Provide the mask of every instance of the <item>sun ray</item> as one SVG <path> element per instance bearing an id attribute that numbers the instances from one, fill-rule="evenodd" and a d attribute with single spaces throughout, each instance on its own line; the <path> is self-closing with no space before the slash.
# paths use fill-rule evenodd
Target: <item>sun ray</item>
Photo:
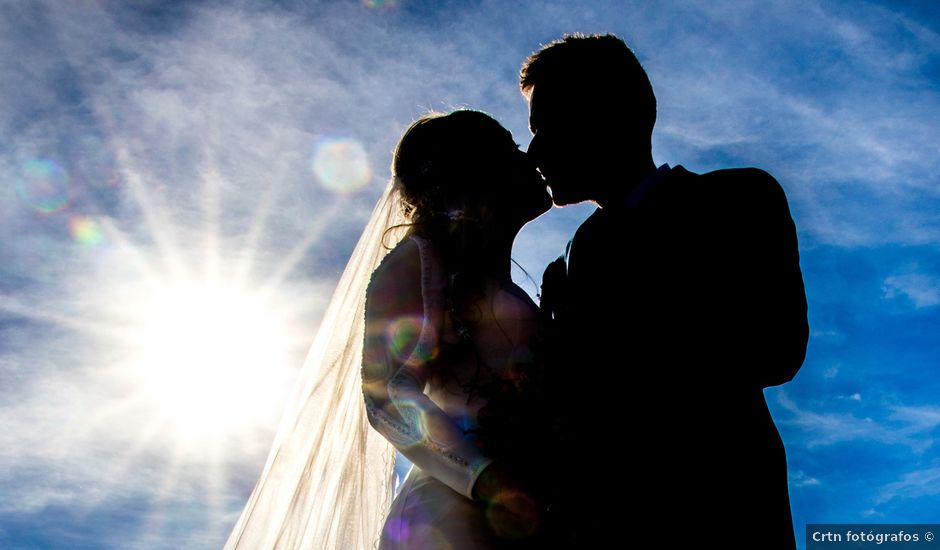
<path id="1" fill-rule="evenodd" d="M 99 426 L 109 424 L 113 421 L 126 419 L 130 416 L 132 412 L 137 412 L 145 402 L 143 391 L 139 389 L 124 397 L 110 401 L 106 404 L 99 405 L 87 416 L 83 418 L 84 428 L 76 431 L 80 435 L 86 431 L 91 432 Z M 134 439 L 138 440 L 142 432 L 138 432 L 138 436 Z M 110 366 L 111 370 L 115 370 L 114 366 Z M 114 380 L 120 380 L 116 376 Z"/>
<path id="2" fill-rule="evenodd" d="M 158 277 L 152 265 L 137 246 L 130 242 L 125 233 L 120 229 L 108 218 L 101 218 L 98 222 L 101 226 L 105 234 L 110 240 L 114 241 L 114 249 L 129 255 L 133 265 L 145 281 L 155 283 Z"/>
<path id="3" fill-rule="evenodd" d="M 288 169 L 288 163 L 282 161 L 275 164 L 279 167 L 274 172 L 269 180 L 270 183 L 261 194 L 253 214 L 245 240 L 238 254 L 238 259 L 233 278 L 237 285 L 247 280 L 250 275 L 260 240 L 266 228 L 266 224 L 286 178 L 284 176 Z"/>
<path id="4" fill-rule="evenodd" d="M 151 494 L 150 502 L 153 508 L 152 512 L 146 515 L 146 519 L 138 530 L 138 537 L 136 547 L 143 548 L 159 547 L 163 531 L 163 527 L 167 518 L 167 504 L 177 494 L 176 490 L 180 481 L 180 471 L 185 462 L 178 447 L 174 447 L 167 466 L 163 470 L 155 489 Z"/>
<path id="5" fill-rule="evenodd" d="M 129 195 L 141 212 L 144 224 L 160 253 L 159 259 L 168 273 L 179 279 L 185 279 L 189 274 L 180 256 L 178 242 L 173 226 L 166 218 L 165 209 L 159 207 L 156 199 L 148 192 L 144 177 L 134 164 L 127 146 L 121 141 L 110 105 L 102 104 L 102 100 L 92 100 L 92 111 L 95 119 L 104 130 L 109 145 L 115 156 L 115 169 L 121 176 L 121 180 L 129 191 Z"/>
<path id="6" fill-rule="evenodd" d="M 166 423 L 162 418 L 153 417 L 142 426 L 117 459 L 109 462 L 108 475 L 103 481 L 99 482 L 96 496 L 88 498 L 85 503 L 86 507 L 85 514 L 90 514 L 97 507 L 106 502 L 140 465 L 141 458 L 148 449 L 152 448 L 154 441 L 159 439 L 161 434 L 165 428 Z"/>
<path id="7" fill-rule="evenodd" d="M 24 305 L 11 296 L 0 294 L 0 311 L 14 315 L 21 318 L 50 323 L 65 328 L 71 329 L 85 334 L 102 337 L 111 337 L 116 327 L 107 323 L 103 323 L 87 319 L 79 319 L 64 315 L 32 305 L 28 306 Z"/>
<path id="8" fill-rule="evenodd" d="M 120 166 L 126 183 L 132 198 L 142 212 L 145 224 L 160 252 L 160 257 L 168 272 L 179 279 L 185 279 L 190 275 L 178 253 L 178 248 L 171 224 L 166 221 L 160 208 L 156 207 L 157 202 L 147 191 L 141 175 L 131 165 L 127 151 L 123 146 L 117 146 L 117 153 Z"/>
<path id="9" fill-rule="evenodd" d="M 203 195 L 204 223 L 204 271 L 203 275 L 207 283 L 217 280 L 219 275 L 219 227 L 220 223 L 219 210 L 219 192 L 221 177 L 218 171 L 217 163 L 212 146 L 215 135 L 215 129 L 213 124 L 207 122 L 206 126 L 208 135 L 203 140 L 201 167 L 202 191 Z"/>
<path id="10" fill-rule="evenodd" d="M 320 239 L 334 217 L 340 213 L 349 201 L 344 197 L 340 197 L 333 202 L 311 226 L 304 238 L 286 255 L 284 259 L 271 275 L 261 284 L 259 293 L 263 296 L 274 293 L 304 258 L 309 251 Z"/>
<path id="11" fill-rule="evenodd" d="M 223 455 L 225 447 L 220 441 L 211 446 L 208 459 L 206 463 L 206 472 L 204 477 L 206 481 L 206 494 L 208 502 L 208 512 L 207 517 L 210 523 L 216 525 L 220 524 L 225 512 L 225 502 L 223 496 L 226 490 L 226 473 Z"/>

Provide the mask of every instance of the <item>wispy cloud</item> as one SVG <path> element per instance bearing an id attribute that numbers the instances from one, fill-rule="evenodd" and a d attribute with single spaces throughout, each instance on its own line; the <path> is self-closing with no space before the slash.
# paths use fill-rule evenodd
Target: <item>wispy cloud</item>
<path id="1" fill-rule="evenodd" d="M 870 411 L 872 415 L 879 414 L 877 419 L 872 416 L 861 416 L 848 412 L 821 412 L 813 411 L 799 405 L 783 391 L 778 391 L 776 400 L 786 412 L 779 421 L 784 424 L 798 428 L 794 435 L 801 443 L 810 448 L 854 441 L 868 441 L 883 444 L 908 446 L 914 451 L 920 453 L 932 447 L 933 441 L 930 433 L 940 425 L 940 411 L 936 407 L 892 405 L 885 408 L 877 408 Z"/>
<path id="2" fill-rule="evenodd" d="M 799 470 L 790 474 L 790 482 L 797 487 L 816 486 L 821 485 L 821 483 L 817 478 L 809 476 L 803 470 Z"/>
<path id="3" fill-rule="evenodd" d="M 899 13 L 872 5 L 849 14 L 843 5 L 799 2 L 767 6 L 713 3 L 689 7 L 689 11 L 733 38 L 715 43 L 692 31 L 667 34 L 674 46 L 652 61 L 654 86 L 659 81 L 661 132 L 658 149 L 685 161 L 712 168 L 711 161 L 756 164 L 776 174 L 789 193 L 801 232 L 812 239 L 807 242 L 855 246 L 894 242 L 910 244 L 936 242 L 939 227 L 932 214 L 939 200 L 934 176 L 940 167 L 935 148 L 925 145 L 938 141 L 938 129 L 930 122 L 940 115 L 940 100 L 931 92 L 930 68 L 940 53 L 940 39 L 935 31 Z M 675 50 L 682 51 L 682 62 L 677 61 Z"/>
<path id="4" fill-rule="evenodd" d="M 882 288 L 885 298 L 890 299 L 905 297 L 918 309 L 934 306 L 940 304 L 940 278 L 925 273 L 912 272 L 892 275 L 885 279 Z"/>
<path id="5" fill-rule="evenodd" d="M 856 401 L 861 401 L 862 397 L 860 393 L 857 392 L 849 395 L 840 395 L 836 396 L 838 399 Z"/>
<path id="6" fill-rule="evenodd" d="M 907 472 L 901 479 L 883 486 L 876 500 L 876 505 L 900 498 L 910 499 L 919 497 L 940 495 L 940 466 Z"/>

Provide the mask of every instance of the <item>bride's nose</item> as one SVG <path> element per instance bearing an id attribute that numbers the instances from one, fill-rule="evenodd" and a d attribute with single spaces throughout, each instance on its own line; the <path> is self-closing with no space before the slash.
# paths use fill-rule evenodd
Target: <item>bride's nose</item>
<path id="1" fill-rule="evenodd" d="M 537 132 L 531 139 L 526 151 L 526 155 L 530 162 L 538 169 L 541 165 L 541 156 L 542 150 L 541 143 L 542 141 Z"/>

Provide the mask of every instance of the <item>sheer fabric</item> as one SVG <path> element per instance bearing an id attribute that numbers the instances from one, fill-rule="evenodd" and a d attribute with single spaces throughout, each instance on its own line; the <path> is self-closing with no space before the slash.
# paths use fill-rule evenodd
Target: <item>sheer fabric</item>
<path id="1" fill-rule="evenodd" d="M 225 549 L 375 549 L 392 496 L 392 480 L 395 448 L 369 425 L 364 406 L 360 374 L 363 344 L 365 296 L 371 275 L 387 252 L 401 240 L 408 228 L 387 229 L 406 222 L 396 185 L 392 180 L 381 196 L 335 290 L 316 338 L 307 356 L 261 475 L 226 544 Z"/>

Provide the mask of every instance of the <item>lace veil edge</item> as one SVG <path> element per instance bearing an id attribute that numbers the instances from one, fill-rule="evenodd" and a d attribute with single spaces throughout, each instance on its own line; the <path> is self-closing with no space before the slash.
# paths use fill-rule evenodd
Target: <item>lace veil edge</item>
<path id="1" fill-rule="evenodd" d="M 319 330 L 304 363 L 262 472 L 225 545 L 226 550 L 245 549 L 258 550 L 278 548 L 355 549 L 376 548 L 383 523 L 392 498 L 392 480 L 395 450 L 367 421 L 361 386 L 361 369 L 366 291 L 372 274 L 390 248 L 399 243 L 407 231 L 407 227 L 396 227 L 406 223 L 396 182 L 391 180 L 376 205 L 332 296 Z"/>

